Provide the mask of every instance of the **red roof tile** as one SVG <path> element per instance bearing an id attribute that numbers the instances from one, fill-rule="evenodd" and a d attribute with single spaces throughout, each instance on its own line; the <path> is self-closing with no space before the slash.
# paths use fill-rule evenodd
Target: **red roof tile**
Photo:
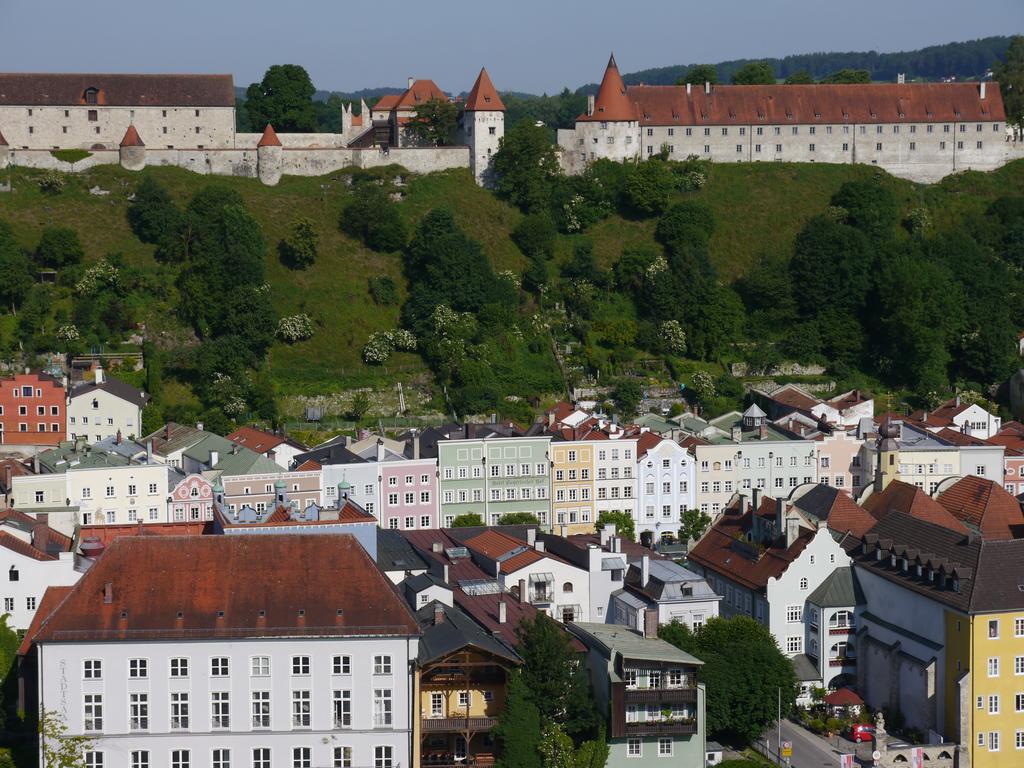
<path id="1" fill-rule="evenodd" d="M 501 572 L 506 573 L 512 573 L 542 559 L 543 555 L 534 549 L 528 548 L 524 541 L 494 530 L 488 530 L 465 541 L 465 545 L 472 550 L 492 560 L 496 560 L 518 549 L 525 550 L 500 562 Z"/>
<path id="2" fill-rule="evenodd" d="M 401 94 L 386 94 L 380 98 L 372 108 L 373 110 L 388 111 L 393 110 L 398 104 L 401 98 Z"/>
<path id="3" fill-rule="evenodd" d="M 120 143 L 120 147 L 144 147 L 145 145 L 141 139 L 134 125 L 130 123 Z"/>
<path id="4" fill-rule="evenodd" d="M 72 586 L 50 586 L 45 591 L 18 650 L 18 655 L 26 655 L 30 649 L 40 627 L 72 590 Z"/>
<path id="5" fill-rule="evenodd" d="M 265 432 L 249 426 L 244 426 L 237 429 L 226 436 L 227 439 L 259 453 L 264 454 L 285 442 L 285 437 Z"/>
<path id="6" fill-rule="evenodd" d="M 644 457 L 647 452 L 651 450 L 661 443 L 665 438 L 654 432 L 649 431 L 641 434 L 637 442 L 637 456 L 638 460 Z"/>
<path id="7" fill-rule="evenodd" d="M 85 525 L 80 528 L 80 543 L 88 539 L 94 539 L 108 548 L 116 539 L 126 537 L 147 536 L 197 536 L 213 534 L 212 522 L 187 521 L 183 522 L 153 523 L 139 523 L 115 525 Z"/>
<path id="8" fill-rule="evenodd" d="M 856 706 L 863 705 L 863 700 L 859 695 L 849 688 L 841 688 L 826 695 L 823 700 L 826 705 L 833 706 Z"/>
<path id="9" fill-rule="evenodd" d="M 133 106 L 144 107 L 173 106 L 196 107 L 202 106 L 235 107 L 235 97 L 232 75 L 172 74 L 26 73 L 0 73 L 0 105 L 20 106 L 45 105 L 61 106 L 86 105 L 86 90 L 97 88 L 96 103 L 101 106 Z"/>
<path id="10" fill-rule="evenodd" d="M 294 469 L 294 471 L 299 472 L 320 471 L 322 467 L 318 462 L 312 459 L 308 459 Z"/>
<path id="11" fill-rule="evenodd" d="M 612 53 L 607 66 L 594 103 L 594 111 L 592 115 L 584 114 L 576 119 L 583 121 L 637 121 L 640 117 L 636 102 L 628 94 Z"/>
<path id="12" fill-rule="evenodd" d="M 34 641 L 145 639 L 280 637 L 311 635 L 341 636 L 364 635 L 405 636 L 420 634 L 417 623 L 396 590 L 353 536 L 270 535 L 253 536 L 141 537 L 118 539 L 85 574 L 55 612 L 40 625 Z M 104 600 L 108 586 L 113 596 L 109 603 Z M 194 574 L 196 578 L 180 579 L 182 573 Z"/>
<path id="13" fill-rule="evenodd" d="M 873 493 L 864 501 L 863 506 L 876 520 L 883 520 L 894 512 L 899 512 L 946 528 L 959 533 L 968 533 L 966 526 L 936 501 L 927 495 L 922 489 L 895 479 L 880 493 Z"/>
<path id="14" fill-rule="evenodd" d="M 28 542 L 13 535 L 5 531 L 0 531 L 0 546 L 6 548 L 23 556 L 31 558 L 40 561 L 48 561 L 57 560 L 56 556 L 41 551 Z"/>
<path id="15" fill-rule="evenodd" d="M 267 124 L 263 133 L 256 147 L 274 146 L 281 147 L 282 145 L 271 124 Z"/>
<path id="16" fill-rule="evenodd" d="M 468 111 L 505 111 L 505 107 L 498 94 L 485 68 L 482 68 L 475 83 L 466 98 L 464 109 Z"/>
<path id="17" fill-rule="evenodd" d="M 952 444 L 962 446 L 978 446 L 989 445 L 988 441 L 963 433 L 956 429 L 952 429 L 945 427 L 935 434 L 943 440 Z"/>
<path id="18" fill-rule="evenodd" d="M 1018 501 L 994 481 L 974 476 L 969 476 L 959 480 L 940 494 L 935 500 L 958 519 L 969 524 L 981 531 L 984 540 L 994 540 L 1024 538 L 1024 514 Z"/>

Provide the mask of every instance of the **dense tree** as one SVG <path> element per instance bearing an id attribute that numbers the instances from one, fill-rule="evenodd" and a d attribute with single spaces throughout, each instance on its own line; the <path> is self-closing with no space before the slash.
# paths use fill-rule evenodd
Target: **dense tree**
<path id="1" fill-rule="evenodd" d="M 441 146 L 449 144 L 454 137 L 458 111 L 454 103 L 446 99 L 432 98 L 423 104 L 417 106 L 415 115 L 405 124 L 405 129 L 411 136 L 415 143 L 426 146 Z"/>
<path id="2" fill-rule="evenodd" d="M 864 233 L 826 216 L 818 216 L 809 220 L 797 237 L 790 266 L 792 284 L 801 288 L 796 293 L 797 302 L 802 314 L 810 318 L 820 313 L 824 299 L 832 307 L 838 307 L 850 313 L 859 313 L 864 304 L 874 270 L 874 250 Z"/>
<path id="3" fill-rule="evenodd" d="M 708 514 L 697 509 L 686 509 L 681 516 L 681 526 L 679 530 L 679 536 L 684 541 L 699 539 L 711 524 L 711 519 Z"/>
<path id="4" fill-rule="evenodd" d="M 483 519 L 478 513 L 466 513 L 456 516 L 453 520 L 452 527 L 456 528 L 467 527 L 477 527 L 485 525 Z"/>
<path id="5" fill-rule="evenodd" d="M 271 65 L 260 83 L 251 84 L 246 92 L 246 109 L 249 115 L 251 130 L 261 132 L 267 124 L 273 125 L 278 132 L 315 132 L 317 128 L 316 112 L 313 105 L 314 87 L 306 70 L 297 64 Z"/>
<path id="6" fill-rule="evenodd" d="M 865 84 L 871 82 L 871 75 L 869 71 L 863 69 L 843 68 L 824 77 L 821 82 L 828 84 Z"/>
<path id="7" fill-rule="evenodd" d="M 539 521 L 535 514 L 527 512 L 513 512 L 504 514 L 500 518 L 500 525 L 540 525 Z"/>
<path id="8" fill-rule="evenodd" d="M 716 66 L 712 64 L 698 64 L 691 67 L 681 79 L 677 83 L 678 85 L 693 84 L 700 84 L 709 83 L 713 85 L 718 84 L 719 80 Z"/>
<path id="9" fill-rule="evenodd" d="M 162 244 L 174 235 L 180 228 L 182 213 L 171 197 L 169 191 L 152 176 L 145 176 L 135 189 L 134 196 L 128 207 L 127 216 L 133 232 L 143 243 Z"/>
<path id="10" fill-rule="evenodd" d="M 891 188 L 879 178 L 868 180 L 845 182 L 832 198 L 832 205 L 846 211 L 846 222 L 865 233 L 876 242 L 889 241 L 894 235 L 894 229 L 899 219 L 899 210 Z"/>
<path id="11" fill-rule="evenodd" d="M 729 619 L 712 618 L 695 633 L 691 633 L 677 621 L 659 628 L 659 636 L 703 661 L 699 676 L 708 690 L 706 711 L 708 732 L 716 737 L 748 743 L 760 735 L 768 725 L 776 720 L 780 690 L 784 712 L 789 710 L 795 701 L 797 682 L 791 662 L 780 650 L 768 628 L 750 617 L 740 616 Z"/>
<path id="12" fill-rule="evenodd" d="M 999 82 L 1005 108 L 1007 119 L 1018 124 L 1024 123 L 1024 35 L 1015 35 L 1011 40 L 1004 57 L 993 65 L 993 75 L 995 80 Z"/>
<path id="13" fill-rule="evenodd" d="M 631 514 L 627 512 L 617 511 L 603 511 L 599 513 L 595 526 L 596 530 L 601 530 L 607 525 L 615 525 L 617 535 L 632 541 L 636 539 L 635 523 Z"/>
<path id="14" fill-rule="evenodd" d="M 499 746 L 499 754 L 497 764 L 500 768 L 541 768 L 542 762 L 538 748 L 542 737 L 540 715 L 538 708 L 533 704 L 531 692 L 527 688 L 521 672 L 517 669 L 512 671 L 508 677 L 505 706 L 499 716 L 493 735 Z"/>
<path id="15" fill-rule="evenodd" d="M 555 179 L 559 177 L 560 171 L 556 151 L 546 130 L 524 119 L 511 127 L 501 139 L 498 151 L 495 155 L 492 164 L 497 180 L 497 190 L 500 195 L 525 211 L 539 211 L 547 208 Z"/>
<path id="16" fill-rule="evenodd" d="M 535 212 L 525 216 L 511 233 L 511 237 L 523 254 L 530 258 L 539 258 L 548 259 L 552 258 L 557 231 L 551 217 L 545 212 Z"/>
<path id="17" fill-rule="evenodd" d="M 48 226 L 43 229 L 39 243 L 36 249 L 36 258 L 40 264 L 58 270 L 81 262 L 84 257 L 84 249 L 75 230 L 67 227 L 53 226 Z"/>
<path id="18" fill-rule="evenodd" d="M 677 247 L 692 244 L 700 244 L 706 246 L 716 226 L 714 214 L 706 205 L 693 201 L 686 201 L 670 207 L 659 220 L 655 232 L 655 237 L 665 247 Z"/>
<path id="19" fill-rule="evenodd" d="M 606 277 L 598 267 L 594 253 L 593 244 L 590 240 L 585 240 L 575 244 L 572 258 L 562 266 L 561 271 L 562 276 L 571 279 L 581 279 L 596 285 L 606 283 Z"/>
<path id="20" fill-rule="evenodd" d="M 356 186 L 353 198 L 342 211 L 340 225 L 343 232 L 362 241 L 368 247 L 376 251 L 386 252 L 400 250 L 405 244 L 408 236 L 407 229 L 396 204 L 382 187 L 372 183 L 363 183 Z"/>
<path id="21" fill-rule="evenodd" d="M 788 75 L 784 81 L 786 85 L 803 84 L 813 84 L 814 80 L 810 73 L 805 70 L 799 70 Z"/>
<path id="22" fill-rule="evenodd" d="M 30 260 L 19 246 L 9 225 L 5 221 L 0 221 L 0 303 L 14 311 L 24 300 L 33 284 L 33 274 Z"/>
<path id="23" fill-rule="evenodd" d="M 573 647 L 563 626 L 539 611 L 533 619 L 520 622 L 516 630 L 518 640 L 517 651 L 523 660 L 521 674 L 532 701 L 540 713 L 542 722 L 558 721 L 575 741 L 579 741 L 596 733 L 599 722 L 584 664 Z"/>
<path id="24" fill-rule="evenodd" d="M 279 250 L 283 263 L 293 269 L 305 269 L 315 263 L 317 255 L 319 242 L 319 235 L 312 220 L 307 217 L 298 217 L 290 223 L 288 236 L 279 243 Z"/>
<path id="25" fill-rule="evenodd" d="M 751 85 L 774 84 L 776 81 L 775 73 L 771 65 L 764 61 L 748 63 L 735 72 L 732 77 L 732 83 L 739 85 Z"/>
<path id="26" fill-rule="evenodd" d="M 667 163 L 652 159 L 632 167 L 627 175 L 624 188 L 625 201 L 631 211 L 640 216 L 645 217 L 659 215 L 668 207 L 673 193 L 676 189 L 677 183 L 674 173 Z"/>

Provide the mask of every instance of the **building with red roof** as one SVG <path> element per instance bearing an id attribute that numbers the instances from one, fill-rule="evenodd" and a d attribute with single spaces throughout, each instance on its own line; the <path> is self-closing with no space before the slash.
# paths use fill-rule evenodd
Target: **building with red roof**
<path id="1" fill-rule="evenodd" d="M 298 454 L 309 451 L 309 447 L 282 434 L 277 434 L 268 432 L 248 426 L 243 426 L 226 435 L 226 439 L 262 455 L 274 461 L 285 470 L 290 470 Z"/>
<path id="2" fill-rule="evenodd" d="M 870 163 L 907 178 L 929 182 L 965 168 L 994 169 L 1018 154 L 1005 145 L 1006 115 L 998 82 L 861 84 L 765 85 L 724 85 L 697 83 L 672 86 L 626 85 L 612 55 L 597 92 L 572 129 L 559 130 L 558 139 L 563 167 L 576 174 L 598 159 L 625 161 L 667 154 L 670 159 L 694 156 L 717 162 L 788 162 Z"/>
<path id="3" fill-rule="evenodd" d="M 935 501 L 961 522 L 981 534 L 984 539 L 1000 540 L 1024 538 L 1024 515 L 1019 501 L 996 482 L 974 476 L 968 476 L 953 483 L 939 492 Z"/>
<path id="4" fill-rule="evenodd" d="M 65 387 L 61 380 L 45 373 L 31 372 L 27 371 L 0 380 L 0 444 L 23 447 L 27 450 L 52 447 L 67 439 L 67 405 Z"/>
<path id="5" fill-rule="evenodd" d="M 14 509 L 0 510 L 0 572 L 6 574 L 3 596 L 3 612 L 9 615 L 8 626 L 17 630 L 26 630 L 35 616 L 41 599 L 49 587 L 74 584 L 82 574 L 72 548 L 72 539 L 49 526 L 46 513 L 34 517 Z"/>

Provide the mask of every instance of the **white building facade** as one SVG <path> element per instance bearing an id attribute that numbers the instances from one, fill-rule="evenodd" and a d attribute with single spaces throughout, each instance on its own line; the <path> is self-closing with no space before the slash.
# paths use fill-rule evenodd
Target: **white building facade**
<path id="1" fill-rule="evenodd" d="M 676 534 L 680 526 L 683 513 L 687 510 L 697 508 L 696 492 L 696 464 L 693 457 L 678 443 L 666 439 L 659 442 L 640 456 L 637 463 L 638 499 L 635 527 L 638 535 L 644 531 L 653 531 L 657 540 L 662 533 Z M 641 437 L 641 445 L 646 440 Z"/>

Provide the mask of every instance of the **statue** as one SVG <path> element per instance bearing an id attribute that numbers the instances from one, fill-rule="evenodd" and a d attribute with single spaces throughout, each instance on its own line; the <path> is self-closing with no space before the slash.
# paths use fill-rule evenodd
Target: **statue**
<path id="1" fill-rule="evenodd" d="M 880 709 L 875 716 L 875 734 L 874 738 L 875 742 L 875 748 L 884 751 L 886 746 L 887 736 L 885 728 L 885 720 L 883 712 Z"/>

